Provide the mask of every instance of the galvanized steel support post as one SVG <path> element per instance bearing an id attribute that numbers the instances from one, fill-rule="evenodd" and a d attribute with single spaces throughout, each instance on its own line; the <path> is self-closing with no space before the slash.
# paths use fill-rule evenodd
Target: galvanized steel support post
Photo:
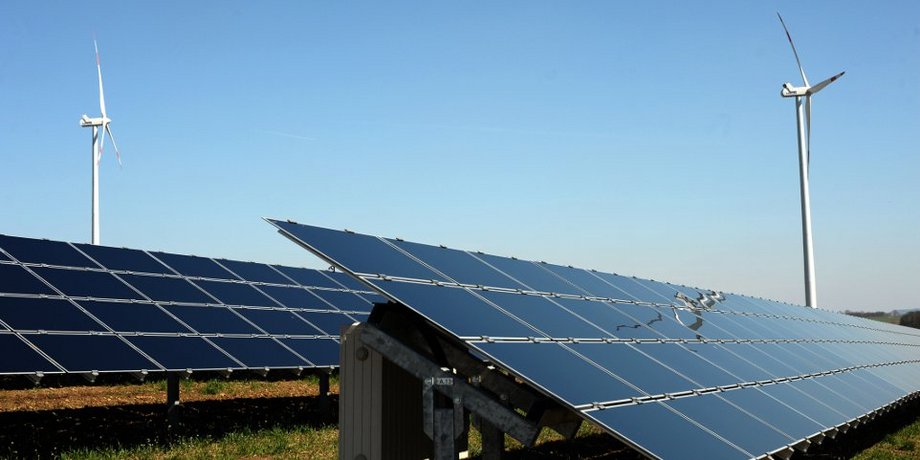
<path id="1" fill-rule="evenodd" d="M 330 410 L 330 375 L 326 372 L 321 372 L 319 375 L 319 389 L 318 393 L 319 401 L 319 408 L 321 412 L 326 413 Z"/>
<path id="2" fill-rule="evenodd" d="M 178 427 L 180 419 L 181 406 L 180 393 L 180 374 L 175 372 L 168 372 L 166 377 L 167 391 L 167 426 L 168 430 L 172 430 Z"/>

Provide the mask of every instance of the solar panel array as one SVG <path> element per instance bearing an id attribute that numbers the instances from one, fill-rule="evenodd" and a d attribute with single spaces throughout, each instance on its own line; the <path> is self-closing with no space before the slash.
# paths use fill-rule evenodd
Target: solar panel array
<path id="1" fill-rule="evenodd" d="M 0 235 L 0 347 L 3 351 L 0 374 L 38 375 L 61 373 L 149 372 L 199 370 L 238 370 L 297 369 L 338 365 L 338 339 L 342 325 L 366 320 L 373 302 L 383 300 L 346 274 L 258 263 L 16 237 Z"/>
<path id="2" fill-rule="evenodd" d="M 280 231 L 326 260 L 358 276 L 387 297 L 409 307 L 439 328 L 465 342 L 474 354 L 482 356 L 589 419 L 646 455 L 663 458 L 748 458 L 787 452 L 806 440 L 820 438 L 915 395 L 920 388 L 920 331 L 817 309 L 588 270 L 445 248 L 271 220 Z"/>

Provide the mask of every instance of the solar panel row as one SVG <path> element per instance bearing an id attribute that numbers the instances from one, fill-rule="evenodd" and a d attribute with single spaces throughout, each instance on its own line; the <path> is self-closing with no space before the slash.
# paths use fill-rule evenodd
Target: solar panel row
<path id="1" fill-rule="evenodd" d="M 324 367 L 338 365 L 338 337 L 341 326 L 365 320 L 374 302 L 382 299 L 342 273 L 203 257 L 24 238 L 0 235 L 0 342 L 5 352 L 0 364 L 0 374 L 30 374 L 259 369 Z"/>
<path id="2" fill-rule="evenodd" d="M 392 300 L 408 306 L 443 331 L 465 341 L 474 352 L 543 391 L 648 455 L 664 458 L 686 458 L 689 451 L 700 458 L 748 458 L 778 452 L 852 422 L 916 394 L 920 387 L 920 335 L 917 331 L 826 311 L 611 274 L 406 242 L 270 220 L 282 232 L 330 262 L 357 275 Z"/>

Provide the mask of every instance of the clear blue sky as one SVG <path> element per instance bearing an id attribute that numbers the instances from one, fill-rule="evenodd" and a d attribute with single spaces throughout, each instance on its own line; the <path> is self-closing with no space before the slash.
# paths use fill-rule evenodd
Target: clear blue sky
<path id="1" fill-rule="evenodd" d="M 801 83 L 775 11 L 782 11 L 813 83 L 845 69 L 845 77 L 815 97 L 811 178 L 819 304 L 833 309 L 917 308 L 920 270 L 920 2 L 910 1 L 866 3 L 766 1 L 677 2 L 52 2 L 0 2 L 0 150 L 3 160 L 0 194 L 0 233 L 86 242 L 90 232 L 90 132 L 77 126 L 80 115 L 99 116 L 92 39 L 95 32 L 101 50 L 108 112 L 126 165 L 119 169 L 109 147 L 101 167 L 103 244 L 317 267 L 311 256 L 271 230 L 263 216 L 622 273 L 803 303 L 798 175 L 793 101 L 778 96 L 782 82 Z"/>

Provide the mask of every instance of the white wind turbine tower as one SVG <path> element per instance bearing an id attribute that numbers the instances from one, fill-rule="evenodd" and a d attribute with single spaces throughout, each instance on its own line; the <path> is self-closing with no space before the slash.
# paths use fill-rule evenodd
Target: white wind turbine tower
<path id="1" fill-rule="evenodd" d="M 812 237 L 809 189 L 810 136 L 811 102 L 812 96 L 842 76 L 844 71 L 813 86 L 809 84 L 790 35 L 781 16 L 777 13 L 793 51 L 803 82 L 803 86 L 795 87 L 790 83 L 784 83 L 781 92 L 782 97 L 795 97 L 796 107 L 799 161 L 803 235 L 806 305 L 810 307 L 817 307 L 814 260 Z"/>
<path id="2" fill-rule="evenodd" d="M 99 195 L 98 166 L 103 154 L 103 149 L 106 132 L 111 139 L 118 163 L 122 165 L 119 152 L 110 128 L 111 119 L 107 117 L 104 98 L 100 59 L 97 45 L 94 39 L 99 89 L 99 98 L 101 117 L 97 118 L 91 118 L 84 114 L 80 120 L 81 127 L 92 127 L 92 234 L 91 243 L 95 245 L 100 244 L 99 216 Z"/>

